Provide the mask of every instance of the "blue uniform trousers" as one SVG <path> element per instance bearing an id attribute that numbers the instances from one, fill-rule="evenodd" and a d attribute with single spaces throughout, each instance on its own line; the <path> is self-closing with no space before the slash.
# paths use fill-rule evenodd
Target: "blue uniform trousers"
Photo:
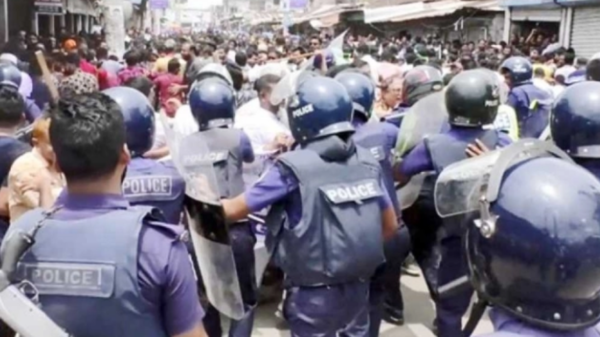
<path id="1" fill-rule="evenodd" d="M 462 318 L 468 310 L 473 293 L 473 289 L 469 287 L 463 291 L 459 292 L 452 296 L 445 296 L 436 300 L 436 305 L 438 332 L 438 337 L 462 337 Z M 438 279 L 440 287 L 468 274 L 468 269 L 462 246 L 462 239 L 456 235 L 441 239 L 441 261 L 438 274 Z"/>
<path id="2" fill-rule="evenodd" d="M 287 287 L 284 304 L 284 315 L 290 327 L 292 337 L 367 337 L 369 333 L 369 281 L 330 286 L 312 287 Z"/>

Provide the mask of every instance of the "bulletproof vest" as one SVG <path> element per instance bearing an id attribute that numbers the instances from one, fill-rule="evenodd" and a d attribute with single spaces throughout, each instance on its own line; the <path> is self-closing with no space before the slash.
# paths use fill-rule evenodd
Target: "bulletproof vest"
<path id="1" fill-rule="evenodd" d="M 469 144 L 474 144 L 477 138 L 490 149 L 495 149 L 497 145 L 499 138 L 497 131 L 491 130 L 475 129 L 475 128 L 459 137 L 453 137 L 448 133 L 437 134 L 430 136 L 425 139 L 425 144 L 428 148 L 434 169 L 438 175 L 448 166 L 452 164 L 468 158 L 466 151 Z"/>
<path id="2" fill-rule="evenodd" d="M 392 168 L 393 156 L 392 149 L 389 149 L 386 143 L 386 137 L 383 129 L 383 125 L 379 123 L 367 123 L 358 128 L 353 136 L 353 139 L 356 144 L 368 150 L 381 165 L 385 186 L 394 206 L 397 215 L 401 216 L 401 210 L 396 192 L 393 174 L 393 166 Z"/>
<path id="3" fill-rule="evenodd" d="M 171 162 L 159 162 L 147 159 L 137 158 L 132 160 L 128 168 L 125 180 L 122 185 L 124 195 L 132 205 L 139 205 L 150 206 L 159 209 L 164 215 L 166 222 L 174 224 L 180 223 L 185 195 L 185 182 L 179 174 Z"/>
<path id="4" fill-rule="evenodd" d="M 494 130 L 473 129 L 466 133 L 462 134 L 461 137 L 453 137 L 447 133 L 438 134 L 425 138 L 425 144 L 430 154 L 434 169 L 438 175 L 447 167 L 454 163 L 467 159 L 468 157 L 465 151 L 469 144 L 473 144 L 477 138 L 490 149 L 495 149 L 499 140 L 498 132 Z M 472 219 L 473 214 L 467 214 L 444 218 L 442 230 L 440 234 L 441 238 L 452 236 L 462 235 L 463 225 Z"/>
<path id="5" fill-rule="evenodd" d="M 243 163 L 240 145 L 242 131 L 237 129 L 223 128 L 207 129 L 200 132 L 204 135 L 211 153 L 221 196 L 223 198 L 231 198 L 243 193 L 244 189 L 243 173 L 242 169 Z"/>
<path id="6" fill-rule="evenodd" d="M 539 138 L 548 124 L 549 122 L 551 107 L 553 102 L 552 97 L 548 97 L 545 92 L 532 84 L 527 84 L 513 89 L 520 91 L 519 96 L 523 96 L 527 99 L 523 100 L 530 106 L 516 108 L 520 134 L 520 138 Z"/>
<path id="7" fill-rule="evenodd" d="M 75 336 L 99 337 L 110 336 L 130 336 L 163 337 L 167 336 L 160 314 L 154 310 L 142 296 L 138 282 L 138 259 L 139 239 L 142 228 L 144 219 L 150 216 L 152 209 L 148 207 L 134 207 L 127 209 L 118 209 L 102 215 L 78 220 L 53 220 L 51 216 L 43 221 L 43 227 L 37 232 L 35 244 L 28 250 L 20 261 L 18 267 L 19 276 L 32 282 L 38 290 L 42 310 L 59 325 Z M 47 216 L 42 210 L 38 209 L 27 213 L 11 226 L 9 234 L 15 230 L 28 231 Z M 174 239 L 176 228 L 170 226 Z"/>
<path id="8" fill-rule="evenodd" d="M 301 219 L 298 224 L 291 225 L 284 213 L 285 200 L 273 205 L 267 218 L 269 230 L 266 245 L 273 252 L 275 261 L 282 269 L 286 275 L 286 282 L 293 286 L 317 286 L 338 284 L 360 280 L 369 280 L 375 270 L 384 260 L 382 230 L 382 213 L 378 200 L 385 192 L 380 187 L 381 167 L 368 150 L 346 143 L 335 135 L 327 138 L 314 141 L 302 149 L 286 153 L 279 157 L 279 162 L 291 171 L 298 181 L 299 191 L 302 207 Z"/>

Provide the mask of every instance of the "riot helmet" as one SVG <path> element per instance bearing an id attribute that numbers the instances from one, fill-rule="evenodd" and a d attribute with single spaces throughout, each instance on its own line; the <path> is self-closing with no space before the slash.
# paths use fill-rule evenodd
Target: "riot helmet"
<path id="1" fill-rule="evenodd" d="M 507 59 L 503 62 L 500 68 L 500 73 L 507 79 L 507 83 L 510 82 L 509 85 L 510 87 L 514 87 L 531 82 L 533 75 L 533 67 L 530 61 L 523 57 L 518 56 L 514 56 Z"/>
<path id="2" fill-rule="evenodd" d="M 230 73 L 226 67 L 221 64 L 215 63 L 210 63 L 202 67 L 200 71 L 196 75 L 194 79 L 196 83 L 204 80 L 210 78 L 216 78 L 224 81 L 228 85 L 233 87 L 234 83 Z"/>
<path id="3" fill-rule="evenodd" d="M 600 181 L 584 168 L 575 164 L 568 155 L 550 142 L 533 139 L 523 139 L 503 149 L 490 152 L 482 156 L 448 166 L 438 178 L 435 188 L 435 203 L 438 214 L 443 217 L 472 214 L 474 219 L 465 223 L 464 247 L 469 267 L 469 279 L 482 303 L 490 304 L 533 326 L 550 330 L 577 330 L 592 326 L 600 322 Z"/>
<path id="4" fill-rule="evenodd" d="M 236 105 L 235 94 L 232 87 L 221 79 L 217 78 L 207 78 L 193 85 L 188 96 L 191 111 L 201 131 L 213 128 L 228 127 L 233 126 Z"/>
<path id="5" fill-rule="evenodd" d="M 467 257 L 472 268 L 471 279 L 475 288 L 484 299 L 533 326 L 554 330 L 572 330 L 585 328 L 597 324 L 600 319 L 600 216 L 600 182 L 584 168 L 566 160 L 553 157 L 544 157 L 526 160 L 511 167 L 502 174 L 496 201 L 490 202 L 489 213 L 476 222 L 481 228 L 470 227 L 466 237 Z"/>
<path id="6" fill-rule="evenodd" d="M 469 127 L 478 127 L 493 123 L 497 115 L 500 104 L 500 85 L 499 80 L 488 71 L 481 69 L 475 69 L 462 72 L 455 76 L 449 84 L 445 93 L 445 103 L 448 111 L 449 121 L 450 125 Z"/>
<path id="7" fill-rule="evenodd" d="M 366 120 L 370 119 L 375 97 L 375 86 L 372 80 L 365 75 L 357 71 L 348 71 L 350 70 L 342 72 L 335 77 L 335 79 L 344 86 L 351 98 L 354 108 L 354 115 L 359 114 Z"/>
<path id="8" fill-rule="evenodd" d="M 126 128 L 126 136 L 127 145 L 131 153 L 132 157 L 140 157 L 152 148 L 154 139 L 155 127 L 155 113 L 147 97 L 137 90 L 127 87 L 115 87 L 103 91 L 103 93 L 114 100 L 120 108 L 123 115 Z"/>
<path id="9" fill-rule="evenodd" d="M 354 131 L 351 121 L 353 106 L 350 96 L 342 84 L 333 79 L 321 76 L 311 76 L 309 75 L 299 81 L 297 87 L 295 87 L 295 95 L 288 99 L 287 108 L 287 113 L 291 131 L 294 138 L 297 142 L 302 143 L 315 139 L 331 135 Z"/>
<path id="10" fill-rule="evenodd" d="M 558 97 L 553 106 L 550 123 L 550 129 L 552 138 L 556 145 L 573 157 L 586 158 L 600 158 L 600 82 L 590 81 L 586 81 L 567 87 L 563 93 Z"/>
<path id="11" fill-rule="evenodd" d="M 0 62 L 0 85 L 6 85 L 14 87 L 18 89 L 21 84 L 21 73 L 19 69 L 15 65 L 5 62 Z"/>
<path id="12" fill-rule="evenodd" d="M 443 78 L 441 72 L 436 68 L 429 66 L 418 66 L 405 73 L 402 91 L 402 101 L 405 105 L 410 106 L 414 105 L 420 99 L 432 93 L 441 91 L 443 88 Z"/>

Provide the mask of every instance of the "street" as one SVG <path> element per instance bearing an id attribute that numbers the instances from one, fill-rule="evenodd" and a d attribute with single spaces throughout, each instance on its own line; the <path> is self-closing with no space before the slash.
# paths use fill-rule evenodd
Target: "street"
<path id="1" fill-rule="evenodd" d="M 384 323 L 382 324 L 380 336 L 385 337 L 434 337 L 431 327 L 434 317 L 434 307 L 432 303 L 429 299 L 429 295 L 426 286 L 422 277 L 410 277 L 402 275 L 402 291 L 405 303 L 405 325 L 400 327 Z M 253 336 L 272 337 L 285 337 L 290 336 L 289 331 L 283 327 L 279 319 L 274 316 L 276 309 L 277 303 L 270 303 L 265 305 L 260 306 L 255 322 Z M 489 333 L 493 331 L 491 323 L 486 314 L 475 331 L 474 335 Z M 469 317 L 463 317 L 463 323 L 464 325 Z"/>

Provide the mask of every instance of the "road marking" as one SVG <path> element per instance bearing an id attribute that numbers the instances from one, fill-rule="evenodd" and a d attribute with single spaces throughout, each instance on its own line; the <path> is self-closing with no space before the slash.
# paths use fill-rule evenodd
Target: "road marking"
<path id="1" fill-rule="evenodd" d="M 422 324 L 408 324 L 407 326 L 412 333 L 416 336 L 421 337 L 436 337 L 430 329 L 426 326 Z"/>

